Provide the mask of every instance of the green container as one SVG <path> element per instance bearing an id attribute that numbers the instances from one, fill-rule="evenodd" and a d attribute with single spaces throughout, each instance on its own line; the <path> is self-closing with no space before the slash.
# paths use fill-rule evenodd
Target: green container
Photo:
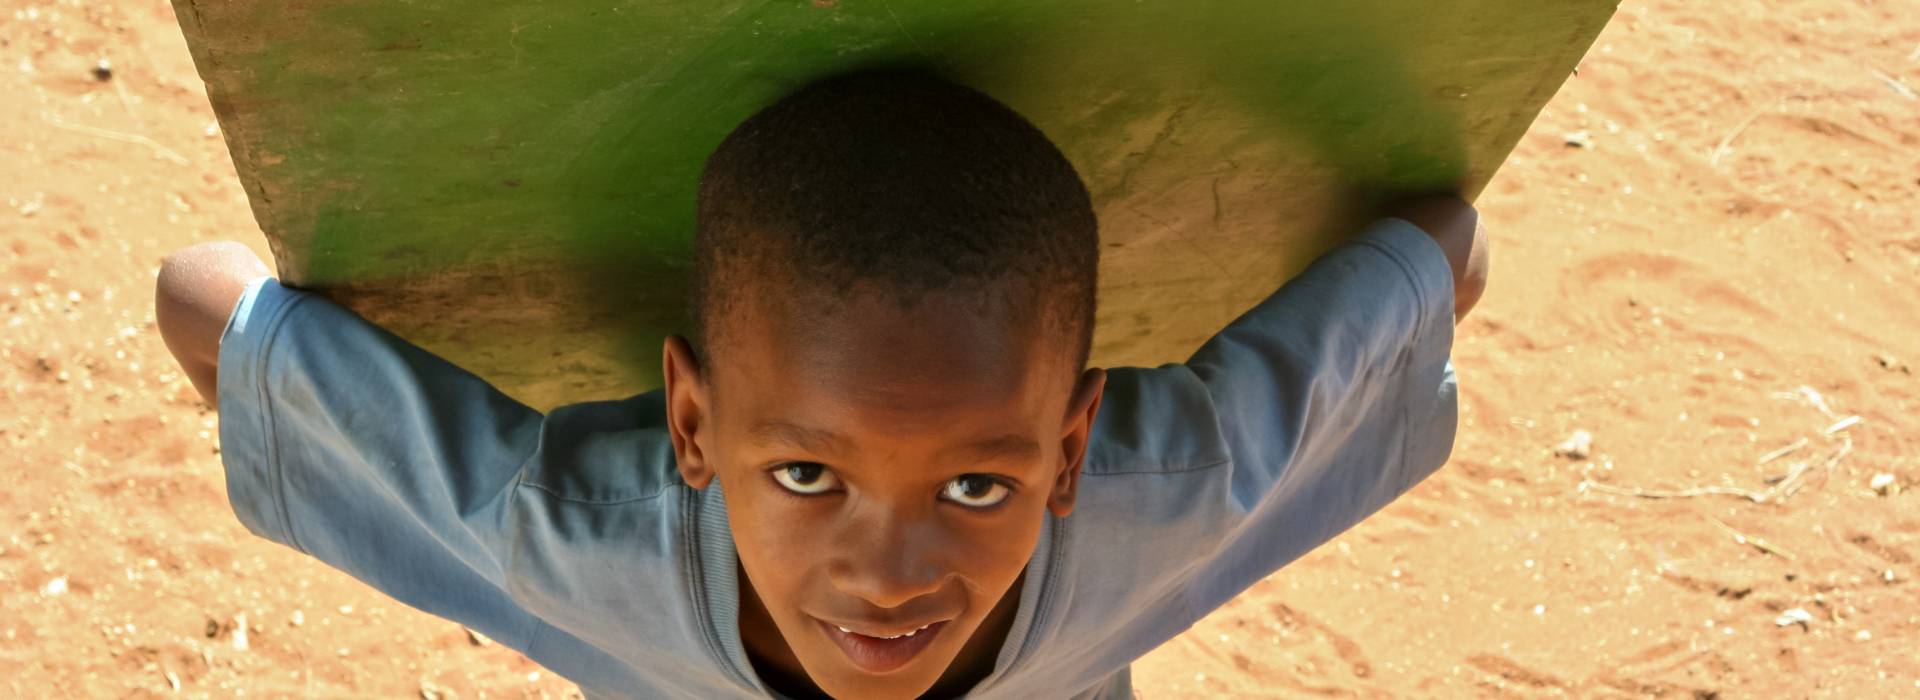
<path id="1" fill-rule="evenodd" d="M 696 176 L 704 158 L 736 123 L 812 77 L 868 65 L 922 64 L 995 95 L 1044 129 L 1080 171 L 1094 197 L 1104 241 L 1095 363 L 1149 365 L 1178 360 L 1350 231 L 1381 196 L 1464 185 L 1470 196 L 1484 185 L 1611 16 L 1617 0 L 1355 0 L 1287 3 L 1276 0 L 684 1 L 318 0 L 303 2 L 175 0 L 176 10 L 283 282 L 320 291 L 537 407 L 628 395 L 658 386 L 662 337 L 682 331 Z"/>

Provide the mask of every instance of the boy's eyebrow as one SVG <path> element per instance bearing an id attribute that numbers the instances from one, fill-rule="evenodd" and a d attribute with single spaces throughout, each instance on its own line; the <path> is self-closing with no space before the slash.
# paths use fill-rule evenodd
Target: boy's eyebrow
<path id="1" fill-rule="evenodd" d="M 778 443 L 797 447 L 810 452 L 821 453 L 832 453 L 843 452 L 847 441 L 836 433 L 813 429 L 781 421 L 771 421 L 755 424 L 748 433 L 760 444 Z"/>
<path id="2" fill-rule="evenodd" d="M 824 454 L 846 453 L 849 441 L 835 432 L 811 428 L 781 421 L 770 421 L 756 424 L 748 433 L 761 444 L 776 443 L 786 444 L 812 452 Z M 1035 460 L 1041 456 L 1040 446 L 1029 437 L 1016 434 L 1005 434 L 976 441 L 953 449 L 952 453 L 971 462 Z"/>
<path id="3" fill-rule="evenodd" d="M 962 456 L 969 462 L 1014 461 L 1026 461 L 1037 460 L 1041 455 L 1040 447 L 1029 437 L 1013 434 L 1006 434 L 977 441 L 957 448 L 953 451 Z"/>

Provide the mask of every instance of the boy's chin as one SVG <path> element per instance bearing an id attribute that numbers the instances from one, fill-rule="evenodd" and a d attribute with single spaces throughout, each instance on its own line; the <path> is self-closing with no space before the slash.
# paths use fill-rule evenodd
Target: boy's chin
<path id="1" fill-rule="evenodd" d="M 831 697 L 852 700 L 910 700 L 920 697 L 936 683 L 940 674 L 938 669 L 929 672 L 914 668 L 903 668 L 896 672 L 883 675 L 869 674 L 844 663 L 840 663 L 831 671 L 824 674 L 815 673 L 810 669 L 809 674 L 816 685 Z"/>

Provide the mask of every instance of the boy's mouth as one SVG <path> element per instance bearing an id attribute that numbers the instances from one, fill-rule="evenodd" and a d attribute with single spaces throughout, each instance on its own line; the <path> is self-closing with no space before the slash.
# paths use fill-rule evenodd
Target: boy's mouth
<path id="1" fill-rule="evenodd" d="M 865 671 L 876 674 L 889 672 L 904 666 L 929 645 L 944 626 L 946 621 L 933 622 L 916 628 L 885 631 L 881 630 L 865 630 L 873 634 L 860 632 L 828 622 L 816 620 L 829 637 L 833 639 L 850 661 Z"/>

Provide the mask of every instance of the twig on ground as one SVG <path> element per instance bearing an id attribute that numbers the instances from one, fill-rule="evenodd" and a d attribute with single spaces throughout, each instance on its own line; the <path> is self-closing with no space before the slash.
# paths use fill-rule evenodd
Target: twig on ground
<path id="1" fill-rule="evenodd" d="M 1920 100 L 1920 95 L 1916 95 L 1916 93 L 1897 78 L 1876 68 L 1869 68 L 1870 72 L 1877 78 L 1901 96 L 1909 100 Z"/>
<path id="2" fill-rule="evenodd" d="M 1811 460 L 1803 460 L 1793 464 L 1787 471 L 1781 474 L 1767 477 L 1763 480 L 1770 485 L 1776 487 L 1780 485 L 1799 478 L 1811 466 Z"/>
<path id="3" fill-rule="evenodd" d="M 1761 457 L 1757 462 L 1757 466 L 1767 464 L 1804 447 L 1808 444 L 1808 439 L 1802 438 L 1791 444 L 1769 453 Z"/>
<path id="4" fill-rule="evenodd" d="M 1829 458 L 1825 466 L 1827 472 L 1831 474 L 1841 459 L 1850 454 L 1853 448 L 1853 442 L 1847 438 L 1833 456 Z"/>
<path id="5" fill-rule="evenodd" d="M 1803 478 L 1813 463 L 1811 459 L 1797 463 L 1773 486 L 1772 490 L 1779 492 L 1782 500 L 1796 493 L 1804 483 Z"/>
<path id="6" fill-rule="evenodd" d="M 1703 486 L 1674 490 L 1615 486 L 1584 479 L 1577 485 L 1577 492 L 1595 491 L 1610 494 L 1650 499 L 1676 499 L 1709 496 L 1736 496 L 1754 503 L 1783 502 L 1798 492 L 1804 485 L 1804 478 L 1817 460 L 1809 459 L 1796 462 L 1783 474 L 1764 478 L 1769 488 L 1760 491 L 1730 486 Z M 1829 478 L 1839 462 L 1853 451 L 1853 440 L 1842 433 L 1864 420 L 1858 415 L 1842 417 L 1832 411 L 1818 391 L 1803 385 L 1795 393 L 1783 392 L 1774 394 L 1778 398 L 1807 402 L 1829 418 L 1837 420 L 1819 432 L 1823 436 L 1829 438 L 1839 435 L 1840 446 L 1825 460 L 1825 471 Z M 1809 439 L 1802 438 L 1793 443 L 1768 453 L 1759 459 L 1761 466 L 1807 446 Z"/>
<path id="7" fill-rule="evenodd" d="M 1807 385 L 1800 385 L 1797 389 L 1798 394 L 1781 394 L 1790 398 L 1800 398 L 1809 402 L 1824 415 L 1831 419 L 1837 419 L 1842 418 L 1831 409 L 1820 392 Z"/>
<path id="8" fill-rule="evenodd" d="M 43 116 L 44 121 L 54 127 L 114 140 L 147 146 L 154 150 L 156 154 L 178 165 L 189 165 L 190 161 L 175 151 L 143 135 L 124 133 L 85 125 L 69 124 L 55 117 Z"/>
<path id="9" fill-rule="evenodd" d="M 145 123 L 133 108 L 131 99 L 125 87 L 125 81 L 116 79 L 112 83 L 118 98 L 124 109 L 139 127 L 145 128 Z"/>
<path id="10" fill-rule="evenodd" d="M 1790 561 L 1797 560 L 1793 554 L 1761 538 L 1743 533 L 1735 529 L 1723 522 L 1710 516 L 1705 516 L 1709 521 L 1730 535 L 1736 543 L 1749 545 L 1766 553 L 1784 558 Z"/>
<path id="11" fill-rule="evenodd" d="M 1824 434 L 1829 436 L 1853 426 L 1861 422 L 1862 418 L 1858 415 L 1854 415 L 1840 420 L 1829 426 L 1824 430 Z"/>
<path id="12" fill-rule="evenodd" d="M 1710 167 L 1716 167 L 1722 156 L 1729 152 L 1732 142 L 1758 118 L 1772 111 L 1772 109 L 1758 109 L 1742 120 L 1724 137 L 1718 143 L 1710 152 L 1709 163 Z"/>
<path id="13" fill-rule="evenodd" d="M 1813 467 L 1815 460 L 1803 460 L 1794 464 L 1785 474 L 1765 479 L 1772 486 L 1761 491 L 1729 486 L 1701 486 L 1675 490 L 1617 486 L 1596 482 L 1589 479 L 1580 482 L 1577 489 L 1582 492 L 1590 490 L 1604 493 L 1650 499 L 1676 499 L 1709 496 L 1736 496 L 1754 503 L 1783 502 L 1798 492 L 1804 485 L 1804 477 Z M 1837 463 L 1852 450 L 1852 441 L 1847 440 L 1824 462 L 1829 475 Z"/>
<path id="14" fill-rule="evenodd" d="M 1577 488 L 1582 491 L 1591 490 L 1606 493 L 1652 499 L 1673 499 L 1720 495 L 1741 497 L 1757 503 L 1764 503 L 1769 499 L 1769 493 L 1733 487 L 1717 486 L 1706 486 L 1677 490 L 1648 489 L 1639 487 L 1619 487 L 1584 479 Z"/>

